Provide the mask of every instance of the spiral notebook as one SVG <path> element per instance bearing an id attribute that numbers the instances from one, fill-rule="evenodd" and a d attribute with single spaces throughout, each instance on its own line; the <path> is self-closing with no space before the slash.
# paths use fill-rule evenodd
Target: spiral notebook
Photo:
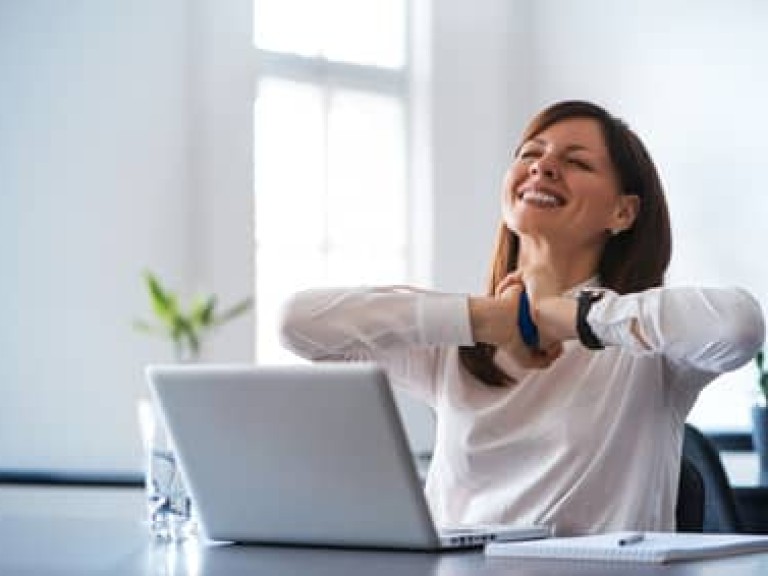
<path id="1" fill-rule="evenodd" d="M 486 555 L 503 557 L 611 561 L 649 563 L 659 563 L 708 558 L 764 551 L 768 551 L 768 536 L 740 534 L 708 534 L 645 532 L 638 538 L 630 538 L 631 533 L 623 532 L 615 532 L 606 534 L 572 537 L 560 537 L 534 541 L 487 544 L 485 548 Z"/>

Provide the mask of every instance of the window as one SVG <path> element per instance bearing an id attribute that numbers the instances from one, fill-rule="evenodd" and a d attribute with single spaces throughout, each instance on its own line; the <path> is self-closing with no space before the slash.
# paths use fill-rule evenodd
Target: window
<path id="1" fill-rule="evenodd" d="M 753 405 L 759 402 L 757 382 L 757 373 L 754 361 L 735 371 L 721 376 L 703 390 L 697 402 L 689 415 L 688 420 L 706 431 L 721 432 L 747 432 L 751 430 L 750 410 Z"/>
<path id="2" fill-rule="evenodd" d="M 256 273 L 256 356 L 259 363 L 291 362 L 297 359 L 281 348 L 276 337 L 276 323 L 281 304 L 289 294 L 306 287 L 322 285 L 368 284 L 405 282 L 409 276 L 407 155 L 408 81 L 406 0 L 254 0 L 254 43 L 258 56 L 258 73 L 254 114 L 255 153 Z"/>

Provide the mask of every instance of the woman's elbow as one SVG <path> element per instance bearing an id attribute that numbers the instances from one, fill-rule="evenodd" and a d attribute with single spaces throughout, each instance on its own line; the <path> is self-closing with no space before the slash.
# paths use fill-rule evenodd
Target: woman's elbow
<path id="1" fill-rule="evenodd" d="M 321 354 L 306 336 L 308 325 L 311 319 L 306 302 L 305 293 L 300 292 L 290 296 L 284 301 L 279 314 L 277 327 L 280 344 L 288 350 L 306 359 L 315 360 L 319 358 Z"/>
<path id="2" fill-rule="evenodd" d="M 762 347 L 765 339 L 765 327 L 764 316 L 759 302 L 748 292 L 740 290 L 740 298 L 737 306 L 734 306 L 730 315 L 722 328 L 726 335 L 726 341 L 730 342 L 736 352 L 730 365 L 725 367 L 727 371 L 736 369 L 752 359 Z"/>

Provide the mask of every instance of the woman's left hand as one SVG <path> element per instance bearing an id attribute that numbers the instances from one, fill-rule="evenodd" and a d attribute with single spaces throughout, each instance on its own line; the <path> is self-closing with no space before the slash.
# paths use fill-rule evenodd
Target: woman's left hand
<path id="1" fill-rule="evenodd" d="M 523 344 L 521 339 L 516 339 L 516 346 L 510 343 L 503 347 L 524 368 L 542 369 L 547 367 L 562 354 L 562 343 L 558 340 L 543 338 L 540 331 L 540 346 L 536 349 L 529 348 Z M 528 288 L 523 282 L 523 274 L 519 271 L 509 274 L 496 286 L 495 297 L 500 299 L 509 298 L 519 298 L 523 288 L 528 294 Z"/>

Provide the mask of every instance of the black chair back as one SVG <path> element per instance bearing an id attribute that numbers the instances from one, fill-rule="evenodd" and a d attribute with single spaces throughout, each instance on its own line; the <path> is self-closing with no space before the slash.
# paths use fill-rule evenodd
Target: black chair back
<path id="1" fill-rule="evenodd" d="M 705 491 L 703 478 L 692 462 L 683 457 L 681 463 L 676 511 L 676 524 L 678 532 L 702 532 L 704 525 Z"/>
<path id="2" fill-rule="evenodd" d="M 734 496 L 717 450 L 701 431 L 691 424 L 685 423 L 680 485 L 676 512 L 679 531 L 693 531 L 735 533 L 742 531 L 742 525 Z M 689 469 L 693 467 L 698 474 L 699 480 L 695 478 L 696 474 Z M 697 485 L 703 485 L 703 498 Z M 697 507 L 701 512 L 700 519 Z"/>

